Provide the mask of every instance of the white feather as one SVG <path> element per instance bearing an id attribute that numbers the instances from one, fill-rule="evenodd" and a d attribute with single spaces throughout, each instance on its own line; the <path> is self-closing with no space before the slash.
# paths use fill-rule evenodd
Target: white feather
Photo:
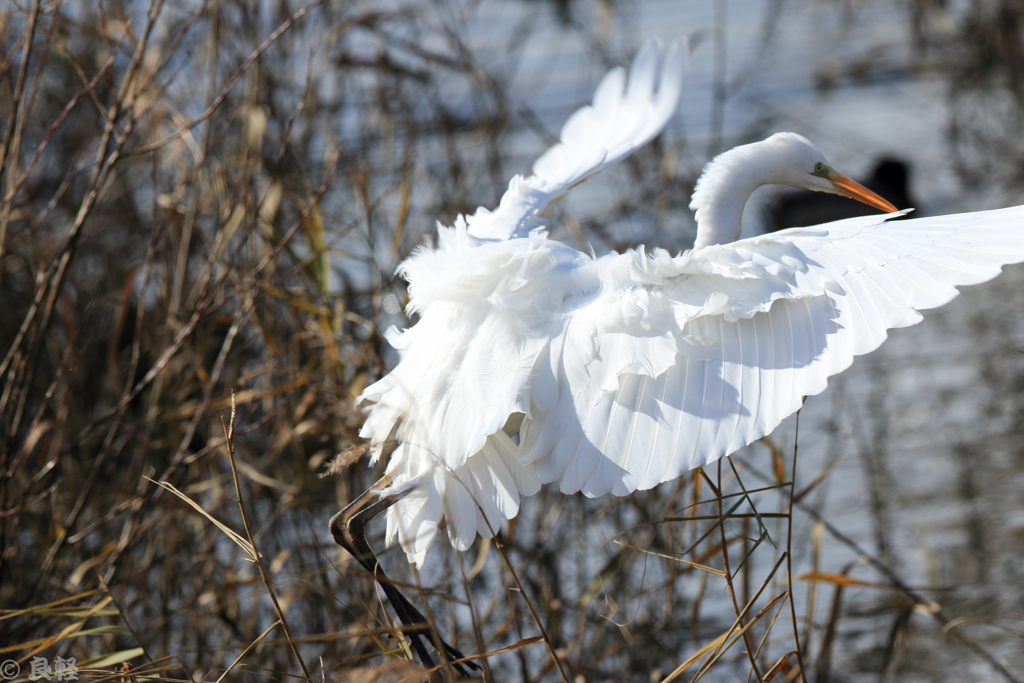
<path id="1" fill-rule="evenodd" d="M 940 306 L 957 295 L 957 286 L 990 280 L 1007 263 L 1024 261 L 1024 208 L 886 223 L 887 217 L 865 217 L 723 244 L 717 238 L 735 232 L 739 208 L 758 182 L 804 182 L 795 166 L 821 157 L 803 137 L 781 134 L 724 156 L 724 166 L 709 168 L 697 192 L 700 248 L 674 256 L 662 250 L 635 250 L 593 258 L 537 234 L 539 212 L 576 182 L 614 162 L 660 131 L 675 107 L 682 70 L 682 50 L 671 47 L 658 78 L 658 49 L 651 44 L 639 54 L 628 77 L 614 69 L 599 86 L 592 105 L 579 110 L 563 128 L 561 142 L 537 161 L 532 178 L 514 180 L 496 212 L 481 211 L 451 228 L 440 227 L 437 249 L 420 248 L 400 269 L 409 281 L 410 309 L 421 316 L 413 328 L 386 336 L 402 358 L 394 371 L 366 389 L 358 401 L 370 411 L 362 430 L 377 458 L 391 438 L 399 443 L 388 464 L 393 492 L 405 494 L 388 512 L 388 537 L 399 539 L 411 562 L 421 564 L 443 518 L 452 544 L 462 550 L 518 513 L 522 497 L 534 494 L 542 483 L 557 482 L 560 491 L 595 496 L 649 488 L 727 455 L 771 431 L 859 355 L 878 348 L 890 329 L 918 323 L 921 310 Z M 517 443 L 509 426 L 521 418 Z M 806 185 L 822 190 L 817 176 Z"/>
<path id="2" fill-rule="evenodd" d="M 547 207 L 561 199 L 574 185 L 618 162 L 651 140 L 663 129 L 675 112 L 681 95 L 687 50 L 685 43 L 672 43 L 661 60 L 659 42 L 652 40 L 646 43 L 635 58 L 628 80 L 621 68 L 612 69 L 598 86 L 592 104 L 581 108 L 570 117 L 562 129 L 559 142 L 537 159 L 530 178 L 515 177 L 494 213 L 482 208 L 466 219 L 469 235 L 480 240 L 505 240 L 515 237 L 524 237 L 542 225 L 538 217 Z"/>

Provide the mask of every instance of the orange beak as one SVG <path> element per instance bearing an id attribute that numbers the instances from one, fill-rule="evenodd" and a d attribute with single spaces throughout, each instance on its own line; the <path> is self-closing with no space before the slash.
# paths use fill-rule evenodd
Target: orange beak
<path id="1" fill-rule="evenodd" d="M 834 177 L 830 175 L 829 179 L 839 193 L 890 214 L 899 210 L 895 206 L 877 194 L 842 174 L 836 173 Z"/>

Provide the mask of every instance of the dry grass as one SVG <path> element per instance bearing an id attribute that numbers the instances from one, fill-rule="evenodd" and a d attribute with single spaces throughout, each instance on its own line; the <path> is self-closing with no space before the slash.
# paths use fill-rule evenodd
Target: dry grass
<path id="1" fill-rule="evenodd" d="M 23 677 L 32 658 L 75 657 L 83 680 L 273 680 L 404 681 L 423 677 L 368 575 L 328 540 L 329 516 L 380 476 L 365 466 L 352 399 L 393 361 L 381 334 L 389 324 L 405 324 L 394 266 L 441 220 L 495 201 L 523 158 L 551 141 L 540 116 L 506 94 L 521 49 L 513 31 L 499 59 L 482 65 L 461 39 L 465 21 L 444 7 L 290 3 L 198 2 L 33 3 L 0 9 L 0 195 L 0 419 L 3 425 L 0 447 L 0 657 L 20 662 Z M 812 529 L 813 573 L 792 576 L 793 510 L 828 477 L 827 468 L 794 494 L 791 476 L 798 452 L 763 443 L 771 473 L 738 458 L 630 498 L 590 500 L 543 490 L 494 542 L 479 542 L 467 557 L 438 542 L 427 571 L 416 576 L 393 551 L 383 561 L 454 645 L 482 656 L 485 680 L 697 680 L 718 671 L 755 680 L 828 680 L 845 591 L 857 586 L 890 592 L 901 614 L 924 610 L 1010 680 L 1014 679 L 949 617 L 821 518 Z M 618 171 L 622 201 L 583 222 L 569 216 L 570 236 L 618 246 L 618 222 L 637 215 L 654 225 L 680 218 L 693 178 L 672 170 L 684 142 L 655 143 Z M 869 581 L 818 562 L 825 535 L 846 544 L 878 569 Z M 578 28 L 599 62 L 627 61 L 600 36 Z M 905 619 L 890 634 L 893 653 L 898 649 Z M 815 602 L 831 605 L 824 623 Z"/>

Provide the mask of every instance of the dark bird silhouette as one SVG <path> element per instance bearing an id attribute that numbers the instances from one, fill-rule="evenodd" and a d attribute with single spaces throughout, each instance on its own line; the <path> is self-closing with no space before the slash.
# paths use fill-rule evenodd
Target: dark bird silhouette
<path id="1" fill-rule="evenodd" d="M 804 227 L 872 213 L 874 209 L 856 201 L 838 195 L 802 190 L 784 193 L 768 210 L 769 218 L 766 228 L 766 233 L 792 227 Z M 915 204 L 910 196 L 908 188 L 909 170 L 906 163 L 891 157 L 884 157 L 878 161 L 871 179 L 863 185 L 885 198 L 899 209 L 914 208 Z"/>

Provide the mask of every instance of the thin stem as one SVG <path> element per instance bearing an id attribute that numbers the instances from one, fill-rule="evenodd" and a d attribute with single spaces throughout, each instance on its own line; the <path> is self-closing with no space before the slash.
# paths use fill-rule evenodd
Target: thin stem
<path id="1" fill-rule="evenodd" d="M 728 553 L 728 545 L 725 532 L 725 519 L 723 512 L 722 499 L 720 494 L 717 501 L 722 549 L 723 566 L 728 590 L 737 620 L 742 632 L 745 650 L 755 675 L 760 679 L 761 675 L 754 657 L 750 636 L 740 615 L 740 610 L 734 589 L 732 573 L 730 567 Z M 722 459 L 719 459 L 717 472 L 718 478 L 718 489 L 719 495 L 723 489 L 722 480 Z"/>
<path id="2" fill-rule="evenodd" d="M 235 408 L 234 395 L 232 391 L 232 405 L 230 423 L 224 427 L 226 439 L 226 448 L 233 476 L 237 500 L 247 537 L 253 549 L 256 564 L 260 572 L 262 580 L 271 599 L 279 620 L 284 631 L 286 639 L 301 669 L 306 681 L 313 681 L 298 650 L 271 583 L 270 578 L 263 563 L 255 541 L 245 509 L 234 455 L 234 428 Z"/>
<path id="3" fill-rule="evenodd" d="M 217 680 L 216 683 L 221 683 L 224 679 L 244 657 L 272 631 L 277 625 L 282 623 L 280 619 L 269 626 L 264 632 L 245 648 L 225 670 Z"/>
<path id="4" fill-rule="evenodd" d="M 542 637 L 551 657 L 559 671 L 564 683 L 569 683 L 569 679 L 563 665 L 554 648 L 543 625 L 524 589 L 497 535 L 487 522 L 493 537 L 495 545 L 515 583 L 518 591 L 522 597 Z"/>
<path id="5" fill-rule="evenodd" d="M 789 602 L 794 641 L 801 678 L 804 683 L 808 680 L 805 671 L 802 649 L 800 645 L 798 624 L 793 597 L 792 570 L 792 518 L 794 506 L 794 497 L 798 447 L 799 425 L 800 410 L 797 410 L 795 418 L 796 422 L 795 426 L 792 475 L 790 481 L 790 497 L 787 521 L 787 549 L 786 553 L 787 573 L 787 589 L 789 593 Z"/>

